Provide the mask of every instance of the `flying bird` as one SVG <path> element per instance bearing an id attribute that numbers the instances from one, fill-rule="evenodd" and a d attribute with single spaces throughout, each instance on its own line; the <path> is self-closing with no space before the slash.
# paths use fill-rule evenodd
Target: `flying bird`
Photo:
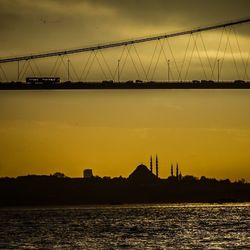
<path id="1" fill-rule="evenodd" d="M 59 19 L 55 20 L 49 20 L 43 17 L 41 17 L 40 20 L 41 23 L 44 24 L 51 23 L 49 24 L 54 23 L 58 23 L 61 21 Z"/>

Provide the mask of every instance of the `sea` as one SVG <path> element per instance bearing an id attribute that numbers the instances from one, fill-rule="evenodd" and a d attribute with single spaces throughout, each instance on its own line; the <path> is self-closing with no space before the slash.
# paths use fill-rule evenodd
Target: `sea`
<path id="1" fill-rule="evenodd" d="M 74 206 L 56 207 L 32 207 L 0 208 L 0 249 L 84 249 L 88 250 L 103 249 L 195 249 L 250 249 L 250 203 L 243 203 L 241 204 L 175 204 L 131 205 Z"/>

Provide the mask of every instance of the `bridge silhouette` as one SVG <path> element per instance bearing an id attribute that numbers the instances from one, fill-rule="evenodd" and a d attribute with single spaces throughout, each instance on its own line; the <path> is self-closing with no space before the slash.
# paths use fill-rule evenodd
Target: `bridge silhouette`
<path id="1" fill-rule="evenodd" d="M 237 28 L 249 28 L 250 18 L 241 19 L 183 31 L 179 32 L 169 33 L 122 41 L 99 44 L 74 49 L 70 49 L 12 57 L 0 58 L 0 89 L 82 89 L 139 88 L 250 88 L 249 75 L 249 66 L 250 54 L 247 36 L 240 36 Z M 61 83 L 57 83 L 55 79 L 61 79 Z M 29 83 L 28 79 L 34 80 Z"/>

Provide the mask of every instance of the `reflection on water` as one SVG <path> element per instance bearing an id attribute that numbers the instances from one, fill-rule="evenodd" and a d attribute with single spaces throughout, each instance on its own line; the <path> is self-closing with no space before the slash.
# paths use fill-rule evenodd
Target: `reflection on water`
<path id="1" fill-rule="evenodd" d="M 228 249 L 236 248 L 245 249 L 250 248 L 250 204 L 218 205 L 195 204 L 187 205 L 147 205 L 115 206 L 77 207 L 43 208 L 13 208 L 9 209 L 5 208 L 0 210 L 0 249 L 194 249 L 219 249 L 223 248 Z"/>

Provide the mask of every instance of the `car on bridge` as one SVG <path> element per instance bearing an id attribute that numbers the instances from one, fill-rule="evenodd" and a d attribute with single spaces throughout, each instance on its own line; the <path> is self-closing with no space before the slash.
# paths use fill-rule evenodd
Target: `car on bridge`
<path id="1" fill-rule="evenodd" d="M 141 80 L 136 80 L 135 83 L 143 83 L 143 81 Z"/>
<path id="2" fill-rule="evenodd" d="M 115 82 L 112 80 L 103 80 L 102 83 L 107 84 L 111 84 Z"/>
<path id="3" fill-rule="evenodd" d="M 244 84 L 246 82 L 243 80 L 235 80 L 234 83 L 239 84 Z"/>
<path id="4" fill-rule="evenodd" d="M 201 82 L 198 80 L 193 80 L 192 83 L 197 84 Z"/>

